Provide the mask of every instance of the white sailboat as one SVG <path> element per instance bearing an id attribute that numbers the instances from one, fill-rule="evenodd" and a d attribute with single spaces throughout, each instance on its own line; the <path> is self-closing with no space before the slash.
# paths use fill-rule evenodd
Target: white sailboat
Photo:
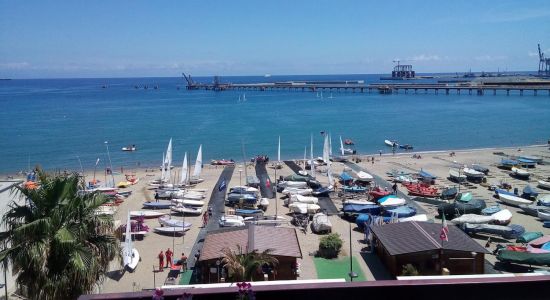
<path id="1" fill-rule="evenodd" d="M 313 136 L 311 133 L 310 140 L 310 161 L 311 171 L 310 173 L 312 178 L 315 178 L 315 168 L 313 152 Z"/>
<path id="2" fill-rule="evenodd" d="M 124 267 L 126 268 L 131 272 L 135 270 L 140 259 L 139 252 L 133 246 L 132 238 L 131 233 L 131 227 L 130 214 L 128 213 L 126 228 L 125 237 L 125 241 L 124 246 L 122 250 L 123 260 Z"/>
<path id="3" fill-rule="evenodd" d="M 274 166 L 276 169 L 280 169 L 282 168 L 281 157 L 281 140 L 279 135 L 278 144 L 277 161 Z"/>
<path id="4" fill-rule="evenodd" d="M 202 170 L 202 145 L 200 145 L 199 148 L 197 156 L 196 161 L 193 172 L 193 174 L 190 179 L 190 183 L 194 184 L 199 183 L 204 181 L 204 179 L 200 178 L 200 177 Z"/>
<path id="5" fill-rule="evenodd" d="M 184 158 L 182 166 L 180 180 L 179 184 L 180 186 L 184 186 L 188 184 L 188 167 L 187 156 L 187 152 L 185 152 Z"/>
<path id="6" fill-rule="evenodd" d="M 243 96 L 242 101 L 244 102 L 248 101 L 246 99 L 246 94 L 243 94 Z"/>
<path id="7" fill-rule="evenodd" d="M 169 183 L 171 179 L 171 175 L 172 157 L 172 139 L 171 137 L 167 148 L 165 160 L 163 168 L 165 169 L 165 182 Z"/>

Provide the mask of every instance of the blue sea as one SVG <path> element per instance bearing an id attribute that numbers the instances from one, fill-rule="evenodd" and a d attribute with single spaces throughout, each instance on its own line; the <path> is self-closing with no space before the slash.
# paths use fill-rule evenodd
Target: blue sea
<path id="1" fill-rule="evenodd" d="M 337 152 L 338 136 L 355 140 L 357 153 L 377 153 L 379 149 L 389 151 L 384 145 L 384 139 L 394 139 L 402 143 L 412 144 L 417 151 L 525 145 L 546 142 L 550 136 L 550 98 L 544 93 L 536 97 L 527 92 L 524 96 L 499 94 L 483 96 L 427 93 L 382 95 L 375 92 L 370 93 L 334 92 L 325 92 L 322 99 L 317 93 L 286 91 L 187 91 L 183 78 L 118 78 L 114 79 L 64 79 L 10 80 L 0 81 L 0 173 L 17 172 L 39 164 L 46 169 L 81 169 L 93 169 L 98 157 L 101 161 L 97 168 L 104 168 L 108 161 L 107 146 L 114 167 L 159 166 L 169 138 L 173 138 L 174 165 L 180 165 L 186 150 L 194 162 L 199 145 L 203 145 L 204 161 L 223 158 L 241 160 L 243 144 L 247 158 L 262 153 L 275 158 L 277 151 L 277 138 L 281 137 L 282 159 L 303 157 L 304 147 L 309 147 L 311 134 L 314 139 L 314 153 L 320 157 L 323 143 L 320 131 L 330 132 L 333 137 L 333 147 Z M 222 82 L 257 82 L 295 80 L 363 80 L 367 83 L 378 81 L 379 75 L 328 75 L 318 76 L 223 77 Z M 131 153 L 120 151 L 123 146 L 135 144 L 139 150 Z M 199 81 L 208 82 L 213 78 L 194 78 Z M 247 101 L 239 101 L 245 92 Z"/>

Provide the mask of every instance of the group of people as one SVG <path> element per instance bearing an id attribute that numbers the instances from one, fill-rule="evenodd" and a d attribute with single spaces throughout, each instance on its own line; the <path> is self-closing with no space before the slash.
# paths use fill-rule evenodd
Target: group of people
<path id="1" fill-rule="evenodd" d="M 159 271 L 163 272 L 164 268 L 172 268 L 174 264 L 173 257 L 174 253 L 172 252 L 170 248 L 167 249 L 167 250 L 163 252 L 162 249 L 158 255 L 159 263 Z M 187 265 L 187 257 L 184 252 L 183 254 L 182 252 L 180 259 L 176 261 L 175 265 L 177 266 L 181 266 L 183 272 L 184 270 L 185 272 Z M 165 257 L 166 259 L 166 264 L 165 261 Z"/>

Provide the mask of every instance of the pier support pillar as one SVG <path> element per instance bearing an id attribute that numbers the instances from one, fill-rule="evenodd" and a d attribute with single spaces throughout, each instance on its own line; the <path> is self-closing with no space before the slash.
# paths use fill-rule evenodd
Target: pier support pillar
<path id="1" fill-rule="evenodd" d="M 496 95 L 497 92 L 496 89 L 493 89 L 493 95 Z"/>
<path id="2" fill-rule="evenodd" d="M 438 93 L 439 89 L 435 88 L 437 89 L 434 89 L 436 96 Z"/>
<path id="3" fill-rule="evenodd" d="M 483 89 L 478 89 L 477 91 L 477 95 L 483 95 Z"/>
<path id="4" fill-rule="evenodd" d="M 414 89 L 414 93 L 417 94 L 417 89 Z M 550 92 L 550 91 L 549 90 L 549 92 Z"/>
<path id="5" fill-rule="evenodd" d="M 426 95 L 427 93 L 427 89 L 424 89 L 425 93 Z"/>
<path id="6" fill-rule="evenodd" d="M 462 90 L 458 89 L 456 90 L 458 95 L 460 95 L 461 91 Z"/>
<path id="7" fill-rule="evenodd" d="M 523 89 L 520 89 L 520 96 L 523 96 Z"/>
<path id="8" fill-rule="evenodd" d="M 445 89 L 446 95 L 449 95 L 449 89 Z"/>
<path id="9" fill-rule="evenodd" d="M 535 88 L 534 92 L 534 96 L 537 96 L 537 90 Z"/>
<path id="10" fill-rule="evenodd" d="M 404 92 L 406 95 L 408 93 L 408 89 L 405 89 Z"/>
<path id="11" fill-rule="evenodd" d="M 510 90 L 508 89 L 505 91 L 507 92 L 507 96 L 509 96 L 510 92 Z"/>

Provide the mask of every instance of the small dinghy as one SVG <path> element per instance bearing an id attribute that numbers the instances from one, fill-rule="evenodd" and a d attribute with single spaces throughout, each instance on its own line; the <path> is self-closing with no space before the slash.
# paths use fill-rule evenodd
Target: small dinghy
<path id="1" fill-rule="evenodd" d="M 512 167 L 511 172 L 512 170 L 512 175 L 519 179 L 529 179 L 530 175 L 531 174 L 527 171 L 523 169 L 515 167 Z"/>
<path id="2" fill-rule="evenodd" d="M 202 207 L 196 207 L 186 206 L 178 204 L 179 205 L 173 206 L 172 205 L 170 209 L 175 212 L 180 213 L 191 215 L 198 215 L 202 214 Z"/>
<path id="3" fill-rule="evenodd" d="M 190 227 L 193 225 L 192 224 L 187 222 L 183 222 L 183 220 L 179 220 L 174 218 L 170 218 L 170 217 L 165 215 L 158 218 L 159 223 L 161 226 L 172 227 Z"/>
<path id="4" fill-rule="evenodd" d="M 319 202 L 317 197 L 311 197 L 299 195 L 292 195 L 290 198 L 286 199 L 285 200 L 285 204 L 293 203 L 296 202 L 314 204 L 318 204 L 318 202 Z"/>
<path id="5" fill-rule="evenodd" d="M 487 216 L 492 215 L 502 210 L 502 209 L 499 204 L 495 204 L 497 205 L 490 206 L 483 209 L 482 210 L 481 212 L 482 214 Z"/>
<path id="6" fill-rule="evenodd" d="M 342 189 L 344 192 L 353 193 L 362 193 L 367 191 L 367 188 L 359 186 L 343 186 Z"/>
<path id="7" fill-rule="evenodd" d="M 518 159 L 523 159 L 533 161 L 540 164 L 541 163 L 543 162 L 543 158 L 538 156 L 523 155 L 518 157 L 520 158 Z"/>
<path id="8" fill-rule="evenodd" d="M 525 199 L 532 200 L 536 199 L 539 193 L 533 188 L 529 185 L 528 185 L 523 189 L 521 197 Z"/>
<path id="9" fill-rule="evenodd" d="M 344 213 L 349 214 L 366 214 L 379 215 L 381 211 L 381 207 L 379 205 L 373 204 L 358 204 L 344 203 L 343 208 Z"/>
<path id="10" fill-rule="evenodd" d="M 180 204 L 187 206 L 203 206 L 205 203 L 205 201 L 201 200 L 182 199 L 179 199 L 175 198 L 171 200 L 173 206 L 173 203 Z"/>
<path id="11" fill-rule="evenodd" d="M 482 172 L 476 171 L 475 169 L 467 168 L 469 167 L 464 167 L 462 171 L 466 176 L 469 179 L 474 180 L 478 180 L 478 181 L 484 178 L 485 176 L 486 175 Z"/>
<path id="12" fill-rule="evenodd" d="M 550 190 L 550 181 L 540 180 L 536 181 L 538 182 L 538 186 L 541 188 Z"/>
<path id="13" fill-rule="evenodd" d="M 384 142 L 386 146 L 393 147 L 397 147 L 398 145 L 397 141 L 393 140 L 389 140 L 387 138 Z"/>
<path id="14" fill-rule="evenodd" d="M 389 207 L 392 207 L 404 205 L 406 204 L 406 200 L 398 197 L 394 195 L 389 195 L 378 200 L 379 205 L 387 209 L 389 209 Z"/>
<path id="15" fill-rule="evenodd" d="M 289 205 L 289 208 L 291 212 L 303 214 L 312 214 L 316 213 L 320 210 L 320 206 L 316 204 L 312 204 L 296 202 Z"/>
<path id="16" fill-rule="evenodd" d="M 365 199 L 348 199 L 350 200 L 345 200 L 344 199 L 343 204 L 349 204 L 366 205 L 364 204 L 372 205 L 376 205 L 376 203 L 369 201 Z"/>
<path id="17" fill-rule="evenodd" d="M 504 209 L 490 216 L 493 217 L 493 221 L 491 223 L 495 224 L 496 225 L 507 225 L 511 222 L 512 218 L 512 213 L 511 211 L 507 209 Z"/>
<path id="18" fill-rule="evenodd" d="M 308 188 L 285 188 L 282 192 L 282 194 L 287 195 L 311 195 L 313 191 L 312 189 Z"/>
<path id="19" fill-rule="evenodd" d="M 451 168 L 449 171 L 449 178 L 451 181 L 458 182 L 462 182 L 466 180 L 467 179 L 466 175 L 462 173 L 457 169 L 455 169 Z"/>
<path id="20" fill-rule="evenodd" d="M 374 180 L 374 177 L 370 174 L 363 171 L 361 171 L 357 173 L 357 181 L 366 182 L 370 182 Z"/>
<path id="21" fill-rule="evenodd" d="M 506 159 L 502 159 L 500 164 L 499 166 L 504 169 L 510 169 L 518 165 L 520 163 L 516 160 Z"/>
<path id="22" fill-rule="evenodd" d="M 222 215 L 220 218 L 219 223 L 220 227 L 240 227 L 245 226 L 245 220 L 246 219 L 241 216 L 235 215 Z"/>
<path id="23" fill-rule="evenodd" d="M 145 211 L 143 210 L 140 210 L 136 211 L 130 211 L 130 217 L 133 218 L 143 217 L 147 219 L 148 218 L 157 218 L 163 215 L 166 215 L 166 212 L 161 212 L 153 210 L 149 210 Z"/>
<path id="24" fill-rule="evenodd" d="M 486 175 L 488 175 L 489 171 L 490 170 L 486 167 L 482 165 L 478 164 L 472 164 L 472 169 L 476 170 L 476 171 L 484 173 Z"/>
<path id="25" fill-rule="evenodd" d="M 550 206 L 550 194 L 545 194 L 547 195 L 539 195 L 537 198 L 537 202 L 538 200 L 539 205 L 546 206 Z"/>
<path id="26" fill-rule="evenodd" d="M 378 186 L 373 189 L 374 190 L 369 191 L 369 195 L 371 195 L 372 196 L 374 200 L 379 199 L 383 197 L 387 196 L 391 194 L 391 192 Z"/>
<path id="27" fill-rule="evenodd" d="M 409 217 L 403 218 L 399 218 L 398 221 L 401 222 L 408 222 L 412 221 L 423 222 L 427 222 L 428 220 L 428 218 L 426 214 L 418 214 L 420 215 L 416 215 Z"/>
<path id="28" fill-rule="evenodd" d="M 136 151 L 136 147 L 135 145 L 131 145 L 131 146 L 124 147 L 123 146 L 121 150 L 124 151 Z"/>
<path id="29" fill-rule="evenodd" d="M 277 186 L 285 188 L 291 187 L 296 188 L 306 188 L 307 186 L 307 182 L 303 181 L 279 181 L 277 185 Z"/>
<path id="30" fill-rule="evenodd" d="M 144 208 L 151 209 L 169 209 L 172 204 L 173 203 L 169 200 L 160 200 L 156 201 L 149 201 L 145 202 L 142 204 Z"/>
<path id="31" fill-rule="evenodd" d="M 264 212 L 262 210 L 258 209 L 235 209 L 235 214 L 239 216 L 246 217 L 254 217 L 263 216 Z"/>
<path id="32" fill-rule="evenodd" d="M 387 217 L 397 216 L 397 218 L 405 218 L 414 216 L 417 212 L 415 208 L 410 206 L 400 206 L 395 208 L 385 209 L 383 216 L 389 216 Z"/>
<path id="33" fill-rule="evenodd" d="M 313 217 L 311 225 L 311 228 L 314 233 L 330 233 L 332 230 L 332 225 L 327 215 L 326 215 L 322 213 L 316 213 Z"/>
<path id="34" fill-rule="evenodd" d="M 441 199 L 446 200 L 454 199 L 456 196 L 458 191 L 457 188 L 451 187 L 453 188 L 448 188 L 442 191 L 441 194 Z"/>
<path id="35" fill-rule="evenodd" d="M 327 187 L 322 187 L 317 189 L 312 192 L 312 195 L 319 197 L 319 196 L 324 197 L 328 197 L 330 193 L 334 191 L 334 188 L 331 186 Z"/>
<path id="36" fill-rule="evenodd" d="M 154 227 L 154 232 L 165 235 L 171 235 L 169 236 L 176 235 L 180 236 L 184 234 L 184 232 L 190 229 L 190 227 L 156 227 L 155 229 Z"/>
<path id="37" fill-rule="evenodd" d="M 520 225 L 515 224 L 507 226 L 496 225 L 482 224 L 472 224 L 465 223 L 461 227 L 466 233 L 470 234 L 485 233 L 500 236 L 506 239 L 514 239 L 520 236 L 525 232 L 525 228 Z"/>
<path id="38" fill-rule="evenodd" d="M 473 195 L 471 193 L 467 192 L 466 193 L 462 193 L 458 194 L 455 200 L 464 203 L 466 203 L 472 200 L 473 199 Z"/>
<path id="39" fill-rule="evenodd" d="M 538 210 L 537 213 L 537 217 L 542 220 L 545 221 L 550 221 L 550 210 L 546 209 L 547 210 Z"/>
<path id="40" fill-rule="evenodd" d="M 533 204 L 521 204 L 523 205 L 519 205 L 519 208 L 523 210 L 526 214 L 536 217 L 538 216 L 538 211 L 541 210 L 547 210 L 548 208 L 548 206 L 544 206 Z"/>
<path id="41" fill-rule="evenodd" d="M 534 201 L 529 200 L 513 195 L 514 194 L 511 195 L 507 193 L 499 193 L 499 200 L 504 203 L 509 204 L 507 205 L 518 206 L 524 204 L 530 204 Z"/>
<path id="42" fill-rule="evenodd" d="M 260 208 L 264 211 L 268 209 L 269 203 L 270 203 L 268 198 L 261 198 L 258 206 Z"/>
<path id="43" fill-rule="evenodd" d="M 471 224 L 487 224 L 493 221 L 494 219 L 492 215 L 488 216 L 473 214 L 465 214 L 461 216 L 453 219 L 450 222 L 454 224 L 462 224 L 466 223 Z"/>

